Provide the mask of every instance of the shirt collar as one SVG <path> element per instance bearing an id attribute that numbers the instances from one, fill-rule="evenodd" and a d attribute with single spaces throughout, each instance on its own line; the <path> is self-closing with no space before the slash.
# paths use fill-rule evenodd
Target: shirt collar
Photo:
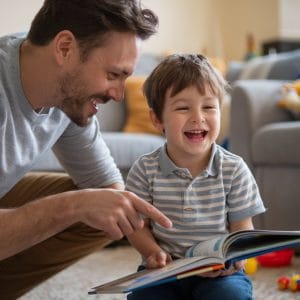
<path id="1" fill-rule="evenodd" d="M 174 173 L 174 171 L 179 171 L 177 170 L 185 171 L 183 170 L 189 171 L 186 169 L 177 167 L 174 163 L 169 157 L 167 153 L 166 147 L 166 143 L 160 150 L 159 157 L 159 164 L 162 172 L 164 176 L 167 176 Z M 217 145 L 213 142 L 211 156 L 209 160 L 207 168 L 201 173 L 206 177 L 211 176 L 216 176 L 218 172 L 218 162 L 216 152 L 217 154 Z"/>

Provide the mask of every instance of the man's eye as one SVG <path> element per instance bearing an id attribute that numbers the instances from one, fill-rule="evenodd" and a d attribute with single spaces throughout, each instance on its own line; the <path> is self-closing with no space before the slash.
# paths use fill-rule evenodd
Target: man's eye
<path id="1" fill-rule="evenodd" d="M 119 74 L 113 72 L 109 72 L 111 73 L 108 73 L 108 79 L 113 80 L 118 78 L 119 76 Z"/>

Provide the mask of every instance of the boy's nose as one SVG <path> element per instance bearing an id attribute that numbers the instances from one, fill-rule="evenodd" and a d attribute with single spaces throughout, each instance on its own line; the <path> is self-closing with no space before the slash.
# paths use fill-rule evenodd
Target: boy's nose
<path id="1" fill-rule="evenodd" d="M 192 118 L 192 122 L 195 123 L 203 123 L 205 121 L 205 117 L 203 113 L 199 112 L 195 112 L 197 113 L 193 114 Z"/>

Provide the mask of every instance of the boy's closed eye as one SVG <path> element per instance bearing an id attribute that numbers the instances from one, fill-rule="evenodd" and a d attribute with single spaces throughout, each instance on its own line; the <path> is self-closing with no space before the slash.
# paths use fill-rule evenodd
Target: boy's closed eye
<path id="1" fill-rule="evenodd" d="M 175 107 L 175 111 L 186 111 L 190 108 L 186 105 L 181 105 L 183 106 L 179 106 Z"/>
<path id="2" fill-rule="evenodd" d="M 207 110 L 213 109 L 217 109 L 217 106 L 215 105 L 205 105 L 203 108 Z"/>

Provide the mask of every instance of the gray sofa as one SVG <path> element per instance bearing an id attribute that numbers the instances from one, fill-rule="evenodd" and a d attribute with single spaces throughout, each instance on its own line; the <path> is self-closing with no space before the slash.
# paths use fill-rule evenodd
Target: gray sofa
<path id="1" fill-rule="evenodd" d="M 278 107 L 277 103 L 281 96 L 282 81 L 272 80 L 247 80 L 235 82 L 232 92 L 231 106 L 230 141 L 230 150 L 235 153 L 243 157 L 254 174 L 261 192 L 262 197 L 267 208 L 267 212 L 255 218 L 254 221 L 257 228 L 275 229 L 290 230 L 288 229 L 300 230 L 300 186 L 299 182 L 300 178 L 300 121 L 294 120 L 290 113 Z"/>
<path id="2" fill-rule="evenodd" d="M 126 117 L 126 107 L 125 102 L 117 103 L 112 101 L 101 106 L 99 113 L 97 115 L 100 125 L 103 137 L 110 150 L 112 155 L 124 178 L 125 179 L 130 168 L 135 160 L 141 155 L 154 150 L 164 143 L 165 139 L 161 136 L 152 134 L 140 133 L 124 133 L 122 130 Z M 34 167 L 34 171 L 45 171 L 60 172 L 64 171 L 52 151 L 48 151 L 43 157 Z"/>
<path id="3" fill-rule="evenodd" d="M 127 133 L 121 132 L 126 119 L 126 98 L 125 102 L 119 103 L 112 101 L 104 105 L 102 105 L 97 115 L 100 125 L 103 137 L 110 150 L 113 157 L 117 165 L 120 169 L 124 179 L 133 163 L 140 155 L 154 150 L 163 144 L 165 139 L 161 136 L 143 133 Z M 156 65 L 160 61 L 161 57 L 149 54 L 142 54 L 135 69 L 134 75 L 148 75 Z M 45 171 L 60 172 L 64 171 L 52 151 L 50 151 L 34 166 L 34 171 Z"/>

